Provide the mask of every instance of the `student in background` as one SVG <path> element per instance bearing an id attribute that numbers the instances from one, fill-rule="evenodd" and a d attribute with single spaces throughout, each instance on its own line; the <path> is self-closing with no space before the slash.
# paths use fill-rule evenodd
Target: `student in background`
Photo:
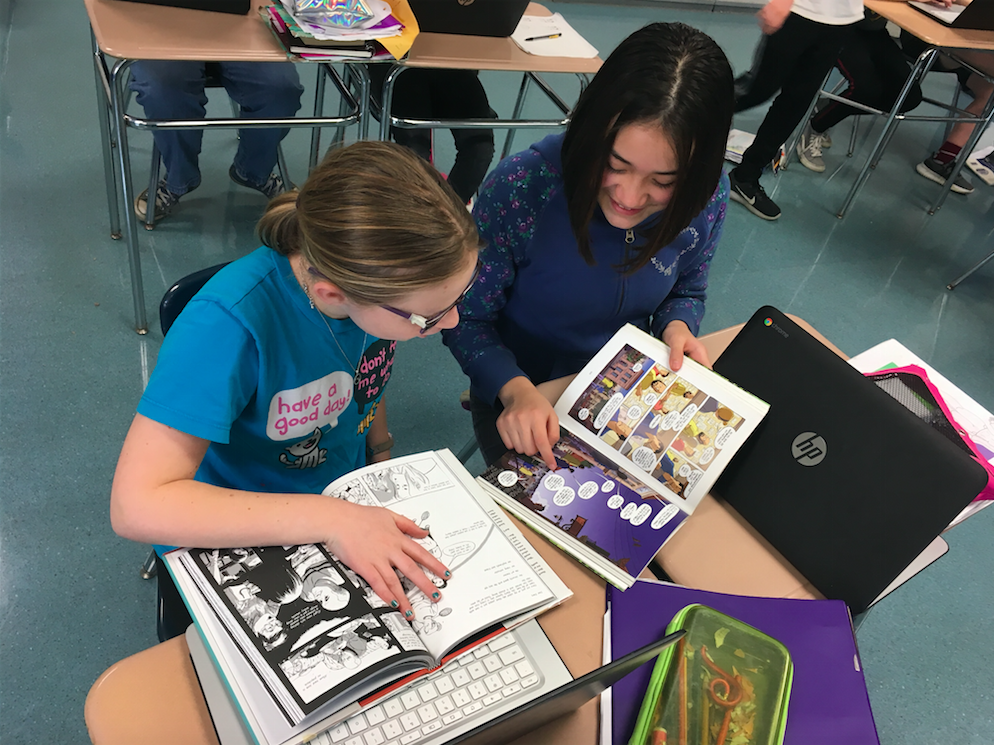
<path id="1" fill-rule="evenodd" d="M 846 80 L 848 84 L 841 97 L 884 111 L 891 110 L 911 71 L 906 55 L 886 30 L 886 19 L 867 9 L 864 18 L 852 27 L 852 32 L 839 54 L 835 66 Z M 834 126 L 850 116 L 865 113 L 858 109 L 830 99 L 818 109 L 806 125 L 796 145 L 799 160 L 807 169 L 822 173 L 825 169 L 822 150 L 826 145 L 826 134 Z M 916 84 L 909 92 L 901 108 L 902 113 L 915 109 L 922 100 L 921 87 Z"/>
<path id="2" fill-rule="evenodd" d="M 118 535 L 146 543 L 204 547 L 273 546 L 324 543 L 392 606 L 413 615 L 395 569 L 435 600 L 441 595 L 419 565 L 439 576 L 449 576 L 445 566 L 412 539 L 428 536 L 417 524 L 388 510 L 320 496 L 327 483 L 369 461 L 388 459 L 392 440 L 387 430 L 383 390 L 390 377 L 395 341 L 432 334 L 458 323 L 457 301 L 476 277 L 478 236 L 464 204 L 430 166 L 405 148 L 389 143 L 361 142 L 331 152 L 301 188 L 272 200 L 258 226 L 264 247 L 222 269 L 189 303 L 169 331 L 119 458 L 111 495 L 111 520 Z M 173 607 L 179 600 L 164 568 L 159 568 L 160 595 L 171 590 Z M 185 631 L 181 616 L 169 633 Z"/>
<path id="3" fill-rule="evenodd" d="M 727 58 L 710 37 L 685 25 L 656 23 L 635 32 L 617 47 L 580 97 L 565 135 L 552 135 L 500 163 L 483 186 L 473 212 L 484 243 L 480 280 L 464 301 L 461 325 L 443 333 L 443 339 L 470 378 L 474 429 L 486 462 L 494 463 L 506 449 L 540 456 L 553 469 L 556 464 L 550 448 L 559 438 L 558 418 L 535 384 L 577 372 L 622 325 L 629 322 L 661 338 L 673 348 L 669 366 L 679 370 L 684 353 L 708 365 L 704 346 L 695 338 L 703 313 L 708 270 L 723 224 L 728 190 L 721 166 L 733 109 L 733 79 Z"/>
<path id="4" fill-rule="evenodd" d="M 132 64 L 130 86 L 137 94 L 136 99 L 150 119 L 203 119 L 206 115 L 206 62 L 146 60 Z M 293 116 L 299 109 L 303 90 L 293 62 L 260 63 L 218 62 L 220 79 L 229 95 L 240 107 L 242 115 L 248 118 L 283 118 Z M 181 197 L 197 188 L 201 182 L 199 163 L 203 130 L 156 129 L 152 131 L 156 146 L 161 154 L 166 176 L 159 181 L 155 196 L 155 221 L 171 213 Z M 238 149 L 228 174 L 235 183 L 255 190 L 270 198 L 282 193 L 286 187 L 275 171 L 278 146 L 289 130 L 248 128 L 240 131 Z M 144 220 L 147 213 L 147 188 L 135 199 L 135 213 Z"/>
<path id="5" fill-rule="evenodd" d="M 760 185 L 761 174 L 802 119 L 819 87 L 846 42 L 852 26 L 863 18 L 863 0 L 771 0 L 756 14 L 763 34 L 756 49 L 752 69 L 735 80 L 736 113 L 763 104 L 778 92 L 750 146 L 743 154 L 741 163 L 729 173 L 730 196 L 760 218 L 767 220 L 778 220 L 781 210 Z"/>
<path id="6" fill-rule="evenodd" d="M 391 109 L 394 116 L 402 118 L 433 120 L 456 119 L 496 119 L 496 114 L 490 106 L 486 93 L 476 70 L 410 69 L 398 77 L 394 86 Z M 492 129 L 455 129 L 451 130 L 456 150 L 455 162 L 447 175 L 448 181 L 463 202 L 469 204 L 490 168 L 494 153 L 494 137 Z M 431 130 L 391 127 L 391 135 L 396 142 L 412 149 L 425 160 L 433 161 Z M 369 70 L 373 88 L 378 98 L 388 69 L 387 65 L 369 65 Z"/>

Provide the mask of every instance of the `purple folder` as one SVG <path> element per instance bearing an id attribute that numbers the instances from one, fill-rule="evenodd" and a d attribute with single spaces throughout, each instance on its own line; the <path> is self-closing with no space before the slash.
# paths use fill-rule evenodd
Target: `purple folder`
<path id="1" fill-rule="evenodd" d="M 611 630 L 612 658 L 617 658 L 663 636 L 665 627 L 682 608 L 695 603 L 706 605 L 749 624 L 783 643 L 791 653 L 794 669 L 784 745 L 880 745 L 878 738 L 847 606 L 840 600 L 801 600 L 728 595 L 655 582 L 639 581 L 624 593 L 608 586 L 608 599 L 611 604 Z M 613 685 L 613 745 L 625 745 L 631 736 L 654 663 L 648 663 Z"/>

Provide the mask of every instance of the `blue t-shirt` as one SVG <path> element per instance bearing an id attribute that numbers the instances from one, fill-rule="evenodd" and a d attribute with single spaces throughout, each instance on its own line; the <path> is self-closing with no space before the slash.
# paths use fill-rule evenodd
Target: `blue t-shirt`
<path id="1" fill-rule="evenodd" d="M 288 259 L 265 246 L 220 270 L 192 300 L 169 330 L 150 381 L 138 408 L 139 414 L 211 443 L 195 478 L 199 481 L 236 489 L 275 493 L 319 493 L 333 480 L 365 463 L 365 435 L 391 373 L 396 342 L 369 337 L 349 319 L 324 318 L 311 304 L 295 278 Z"/>

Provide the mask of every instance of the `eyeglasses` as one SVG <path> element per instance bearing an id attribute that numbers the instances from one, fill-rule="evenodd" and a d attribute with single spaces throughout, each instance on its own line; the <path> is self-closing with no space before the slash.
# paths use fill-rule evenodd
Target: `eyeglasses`
<path id="1" fill-rule="evenodd" d="M 380 305 L 381 308 L 406 319 L 420 329 L 420 333 L 423 334 L 435 326 L 454 308 L 464 301 L 480 274 L 482 263 L 478 258 L 471 280 L 463 291 L 454 302 L 438 313 L 430 317 L 408 312 L 386 305 Z"/>

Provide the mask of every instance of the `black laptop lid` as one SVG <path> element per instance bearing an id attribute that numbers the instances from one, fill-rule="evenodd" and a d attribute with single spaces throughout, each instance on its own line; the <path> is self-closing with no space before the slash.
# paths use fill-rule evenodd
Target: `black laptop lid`
<path id="1" fill-rule="evenodd" d="M 514 32 L 530 0 L 467 0 L 409 0 L 410 7 L 417 20 L 420 31 L 427 32 L 498 37 L 508 37 Z"/>
<path id="2" fill-rule="evenodd" d="M 685 635 L 686 630 L 679 630 L 622 657 L 606 664 L 585 675 L 499 716 L 449 741 L 447 745 L 466 743 L 473 745 L 487 745 L 509 742 L 549 722 L 573 712 L 628 674 L 657 657 L 665 648 L 678 641 Z"/>
<path id="3" fill-rule="evenodd" d="M 714 490 L 732 506 L 826 597 L 845 600 L 855 614 L 863 611 L 984 487 L 987 473 L 962 450 L 922 421 L 779 311 L 769 306 L 759 309 L 713 366 L 717 372 L 771 404 L 769 413 L 716 483 Z"/>

